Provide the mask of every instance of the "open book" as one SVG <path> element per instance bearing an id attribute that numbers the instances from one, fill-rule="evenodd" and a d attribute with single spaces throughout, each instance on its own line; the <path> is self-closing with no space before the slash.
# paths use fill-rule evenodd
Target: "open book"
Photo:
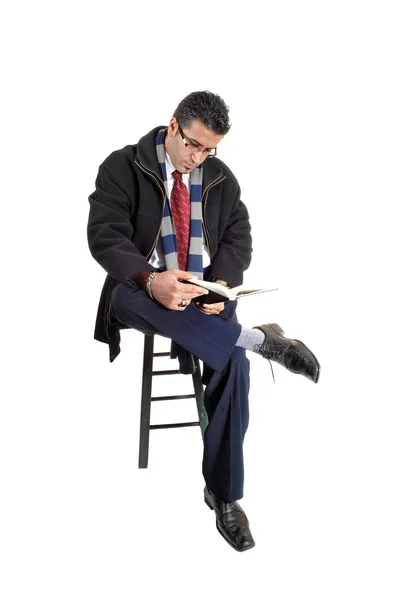
<path id="1" fill-rule="evenodd" d="M 207 304 L 221 302 L 231 301 L 240 299 L 250 295 L 277 290 L 279 288 L 246 288 L 242 285 L 232 288 L 228 288 L 216 282 L 206 281 L 196 278 L 192 278 L 187 280 L 181 280 L 182 282 L 196 285 L 209 290 L 209 294 L 203 295 L 194 299 L 194 301 Z"/>

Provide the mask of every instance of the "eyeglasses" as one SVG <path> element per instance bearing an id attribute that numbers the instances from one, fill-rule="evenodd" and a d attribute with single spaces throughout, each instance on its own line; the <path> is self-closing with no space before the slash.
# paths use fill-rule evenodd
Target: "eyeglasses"
<path id="1" fill-rule="evenodd" d="M 204 148 L 197 144 L 191 142 L 184 134 L 184 133 L 179 124 L 178 125 L 178 129 L 185 147 L 189 147 L 192 151 L 193 152 L 198 153 L 196 152 L 201 152 L 206 155 L 207 153 L 207 158 L 211 158 L 216 156 L 217 154 L 217 148 L 209 149 Z"/>

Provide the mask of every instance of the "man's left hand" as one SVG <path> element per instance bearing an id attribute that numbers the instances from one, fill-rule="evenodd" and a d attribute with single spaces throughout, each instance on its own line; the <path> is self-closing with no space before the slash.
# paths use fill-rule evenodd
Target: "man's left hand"
<path id="1" fill-rule="evenodd" d="M 202 304 L 198 302 L 197 304 L 199 309 L 206 314 L 211 315 L 217 315 L 221 313 L 224 309 L 225 308 L 225 304 L 224 302 L 208 304 Z"/>

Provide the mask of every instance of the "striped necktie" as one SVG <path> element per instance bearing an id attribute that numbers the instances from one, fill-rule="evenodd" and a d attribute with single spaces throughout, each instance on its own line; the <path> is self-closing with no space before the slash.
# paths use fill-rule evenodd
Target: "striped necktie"
<path id="1" fill-rule="evenodd" d="M 187 267 L 189 246 L 190 220 L 190 202 L 189 193 L 187 187 L 182 180 L 182 174 L 175 170 L 172 174 L 175 179 L 173 188 L 171 194 L 170 203 L 170 207 L 173 219 L 176 234 L 178 262 L 179 269 L 185 271 Z"/>

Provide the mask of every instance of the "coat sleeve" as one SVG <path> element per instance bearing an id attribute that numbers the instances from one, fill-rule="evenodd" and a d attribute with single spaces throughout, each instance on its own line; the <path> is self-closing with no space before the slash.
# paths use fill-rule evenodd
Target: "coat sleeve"
<path id="1" fill-rule="evenodd" d="M 122 282 L 131 282 L 135 280 L 136 273 L 156 270 L 147 261 L 132 241 L 133 229 L 131 218 L 135 210 L 135 200 L 129 197 L 117 180 L 105 166 L 101 165 L 96 180 L 96 189 L 89 197 L 90 208 L 87 231 L 88 242 L 91 253 L 95 259 L 113 279 Z"/>
<path id="2" fill-rule="evenodd" d="M 212 259 L 209 274 L 209 279 L 217 278 L 226 281 L 231 288 L 242 284 L 243 280 L 243 273 L 249 266 L 251 261 L 252 245 L 251 228 L 248 211 L 246 207 L 240 199 L 240 187 L 237 185 L 237 191 L 235 195 L 235 199 L 223 234 L 219 242 L 217 251 Z"/>

